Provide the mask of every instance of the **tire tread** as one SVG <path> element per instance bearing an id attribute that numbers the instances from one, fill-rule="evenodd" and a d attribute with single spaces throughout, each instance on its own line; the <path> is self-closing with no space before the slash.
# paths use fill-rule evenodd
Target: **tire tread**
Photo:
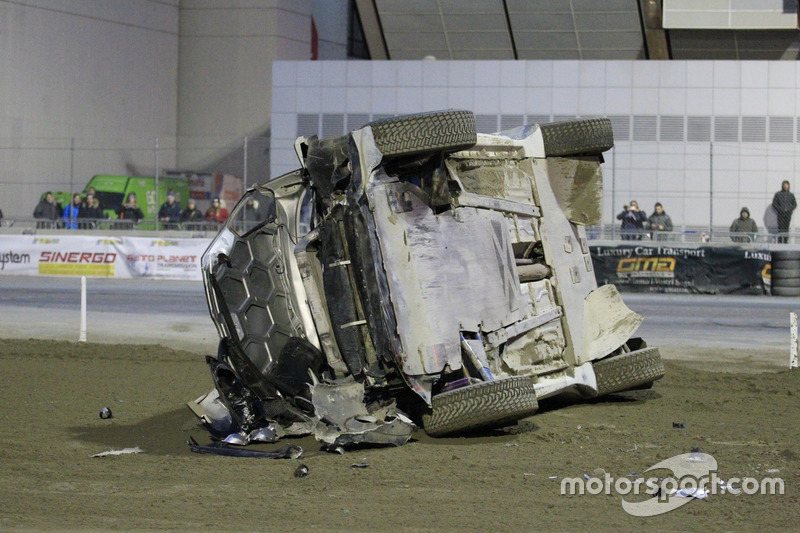
<path id="1" fill-rule="evenodd" d="M 385 157 L 394 157 L 420 154 L 428 152 L 453 152 L 471 147 L 477 143 L 476 121 L 472 111 L 460 110 L 448 110 L 386 118 L 374 121 L 368 124 L 372 129 L 374 139 L 378 148 Z"/>
<path id="2" fill-rule="evenodd" d="M 800 261 L 800 250 L 773 250 L 771 253 L 773 263 L 783 261 Z"/>
<path id="3" fill-rule="evenodd" d="M 598 396 L 604 395 L 646 385 L 663 377 L 665 373 L 663 362 L 657 348 L 646 348 L 610 357 L 593 363 L 598 389 Z"/>
<path id="4" fill-rule="evenodd" d="M 538 407 L 533 381 L 527 376 L 517 376 L 505 379 L 485 382 L 442 393 L 433 397 L 431 411 L 423 415 L 423 426 L 427 434 L 436 437 L 476 429 L 485 429 L 507 425 L 534 414 Z"/>
<path id="5" fill-rule="evenodd" d="M 787 279 L 800 278 L 800 269 L 790 268 L 773 267 L 770 271 L 771 279 Z"/>
<path id="6" fill-rule="evenodd" d="M 606 118 L 592 118 L 549 123 L 539 125 L 542 132 L 546 156 L 563 156 L 587 153 L 601 153 L 613 147 L 614 143 L 611 121 Z"/>
<path id="7" fill-rule="evenodd" d="M 800 297 L 800 287 L 793 287 L 775 286 L 771 286 L 771 293 L 773 296 L 796 297 Z"/>

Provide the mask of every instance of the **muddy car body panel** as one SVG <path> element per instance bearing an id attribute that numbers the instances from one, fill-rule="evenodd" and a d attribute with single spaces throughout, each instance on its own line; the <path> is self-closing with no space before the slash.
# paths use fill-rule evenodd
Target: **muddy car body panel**
<path id="1" fill-rule="evenodd" d="M 664 374 L 658 351 L 632 338 L 642 319 L 626 307 L 613 286 L 596 287 L 584 226 L 599 221 L 602 152 L 614 144 L 606 118 L 527 126 L 499 134 L 476 134 L 471 112 L 447 111 L 387 119 L 334 139 L 300 138 L 295 145 L 303 168 L 249 190 L 202 259 L 209 309 L 222 339 L 218 365 L 210 361 L 220 401 L 232 411 L 231 424 L 249 430 L 268 423 L 315 433 L 324 442 L 404 442 L 414 425 L 404 411 L 430 434 L 438 435 L 513 422 L 536 411 L 538 398 L 571 392 L 587 397 L 650 383 Z M 257 220 L 246 220 L 243 207 L 250 197 L 261 206 Z M 329 396 L 343 393 L 351 401 L 331 402 Z"/>

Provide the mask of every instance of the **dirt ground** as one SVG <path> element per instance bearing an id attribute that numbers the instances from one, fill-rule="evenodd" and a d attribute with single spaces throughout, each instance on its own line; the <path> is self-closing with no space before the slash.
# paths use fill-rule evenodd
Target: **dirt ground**
<path id="1" fill-rule="evenodd" d="M 190 453 L 186 443 L 190 435 L 203 444 L 210 441 L 184 403 L 211 389 L 211 380 L 201 355 L 154 346 L 112 345 L 29 340 L 4 340 L 0 357 L 1 479 L 0 530 L 359 531 L 714 530 L 796 529 L 800 497 L 800 371 L 783 370 L 789 354 L 663 346 L 668 374 L 652 388 L 580 404 L 543 403 L 541 412 L 511 428 L 464 438 L 432 439 L 421 433 L 404 447 L 359 449 L 342 455 L 325 453 L 313 438 L 290 440 L 305 450 L 302 458 L 277 460 L 217 457 Z M 561 496 L 561 479 L 607 473 L 616 478 L 644 471 L 658 462 L 699 447 L 717 460 L 719 477 L 780 477 L 785 482 L 785 495 L 717 494 L 654 517 L 634 517 L 623 511 L 620 494 Z M 139 446 L 141 454 L 91 458 L 97 452 Z M 308 466 L 307 478 L 292 475 L 301 462 Z M 97 414 L 106 405 L 114 417 L 103 421 Z M 352 468 L 352 463 L 368 463 L 367 468 Z M 258 447 L 276 449 L 284 444 Z"/>

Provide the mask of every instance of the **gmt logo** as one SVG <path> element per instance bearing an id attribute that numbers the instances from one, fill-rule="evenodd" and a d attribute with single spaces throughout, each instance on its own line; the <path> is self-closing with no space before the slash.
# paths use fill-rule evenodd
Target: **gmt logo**
<path id="1" fill-rule="evenodd" d="M 676 264 L 676 259 L 669 257 L 648 257 L 644 258 L 625 258 L 619 260 L 616 271 L 618 276 L 624 278 L 639 278 L 643 277 L 656 278 L 674 278 L 674 272 Z"/>

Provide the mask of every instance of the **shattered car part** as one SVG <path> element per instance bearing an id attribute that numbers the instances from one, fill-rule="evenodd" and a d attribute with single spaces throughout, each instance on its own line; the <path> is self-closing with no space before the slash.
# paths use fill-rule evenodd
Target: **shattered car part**
<path id="1" fill-rule="evenodd" d="M 315 428 L 315 437 L 322 442 L 335 447 L 343 445 L 368 443 L 373 444 L 391 444 L 397 446 L 404 444 L 410 439 L 415 426 L 411 420 L 391 405 L 375 406 L 365 404 L 364 384 L 355 381 L 342 384 L 317 384 L 311 389 L 315 411 L 321 420 Z"/>
<path id="2" fill-rule="evenodd" d="M 258 428 L 249 433 L 241 432 L 231 433 L 221 441 L 223 442 L 234 445 L 243 446 L 253 442 L 271 443 L 278 441 L 278 434 L 276 430 L 273 426 L 269 425 L 264 427 Z"/>
<path id="3" fill-rule="evenodd" d="M 433 437 L 511 424 L 536 412 L 540 399 L 562 394 L 587 398 L 650 385 L 665 374 L 659 352 L 634 336 L 642 318 L 626 307 L 614 286 L 597 287 L 584 226 L 599 223 L 602 194 L 602 153 L 614 146 L 610 120 L 602 118 L 529 125 L 496 134 L 477 134 L 472 112 L 453 110 L 379 119 L 346 135 L 324 139 L 300 137 L 294 145 L 302 168 L 249 189 L 201 259 L 208 306 L 221 340 L 218 356 L 207 358 L 216 389 L 189 405 L 213 436 L 247 441 L 253 433 L 272 426 L 276 436 L 312 434 L 332 448 L 361 443 L 402 445 L 418 425 Z M 245 206 L 249 200 L 258 207 L 256 220 Z"/>
<path id="4" fill-rule="evenodd" d="M 191 451 L 195 453 L 235 457 L 263 458 L 274 459 L 297 459 L 303 454 L 303 450 L 300 446 L 290 445 L 274 451 L 266 451 L 247 449 L 243 449 L 239 447 L 233 447 L 226 443 L 222 442 L 213 442 L 207 445 L 199 445 L 194 438 L 190 437 L 187 443 Z"/>

